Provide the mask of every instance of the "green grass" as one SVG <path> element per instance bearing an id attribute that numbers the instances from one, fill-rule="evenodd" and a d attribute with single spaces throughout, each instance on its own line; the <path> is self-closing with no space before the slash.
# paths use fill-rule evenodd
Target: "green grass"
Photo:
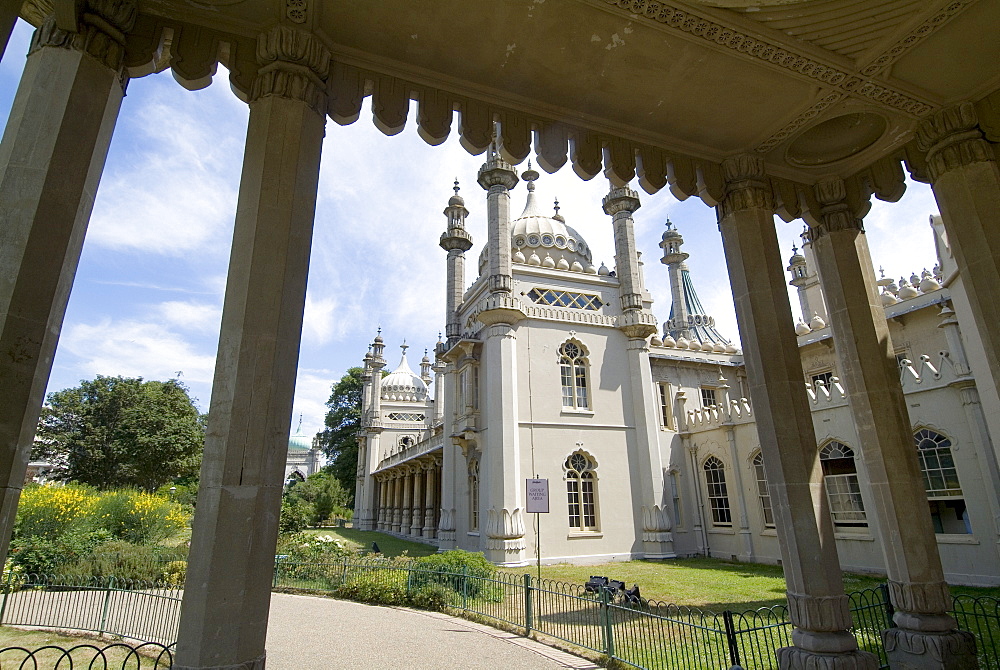
<path id="1" fill-rule="evenodd" d="M 370 553 L 373 541 L 377 543 L 382 554 L 388 557 L 401 556 L 404 552 L 411 557 L 418 557 L 437 553 L 437 547 L 432 545 L 400 539 L 390 535 L 375 531 L 365 531 L 348 528 L 341 528 L 332 527 L 324 528 L 310 529 L 304 532 L 317 535 L 328 535 L 345 541 L 360 550 Z"/>
<path id="2" fill-rule="evenodd" d="M 89 637 L 62 635 L 48 630 L 26 630 L 0 625 L 0 660 L 3 667 L 21 667 L 30 668 L 70 667 L 91 668 L 122 668 L 126 670 L 169 668 L 165 656 L 158 665 L 155 660 L 160 650 L 152 647 L 142 650 L 143 655 L 140 660 L 125 647 L 106 648 L 117 643 L 113 640 Z M 27 660 L 25 652 L 14 648 L 20 648 L 34 651 L 33 660 Z M 62 650 L 77 648 L 67 658 Z M 134 647 L 136 643 L 125 643 L 129 648 Z M 42 649 L 48 646 L 58 647 L 56 649 Z"/>
<path id="3" fill-rule="evenodd" d="M 633 561 L 587 566 L 562 564 L 541 567 L 542 578 L 577 584 L 585 583 L 591 575 L 600 575 L 626 582 L 627 587 L 638 584 L 643 598 L 679 605 L 695 606 L 718 611 L 728 609 L 740 611 L 781 604 L 786 601 L 784 577 L 781 566 L 745 563 L 734 563 L 717 559 L 701 558 L 688 558 L 663 561 Z M 875 587 L 884 581 L 884 576 L 844 573 L 845 591 L 852 592 Z M 954 594 L 959 594 L 1000 596 L 1000 588 L 951 587 Z M 537 567 L 531 566 L 522 568 L 504 568 L 509 572 L 536 574 Z"/>

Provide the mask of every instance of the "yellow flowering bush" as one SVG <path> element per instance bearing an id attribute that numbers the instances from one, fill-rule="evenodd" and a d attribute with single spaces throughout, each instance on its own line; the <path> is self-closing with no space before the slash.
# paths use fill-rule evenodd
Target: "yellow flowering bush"
<path id="1" fill-rule="evenodd" d="M 189 519 L 188 514 L 182 506 L 157 495 L 135 490 L 123 490 L 106 492 L 100 495 L 92 510 L 92 518 L 96 528 L 105 530 L 116 538 L 137 544 L 147 544 L 161 541 L 168 538 L 187 526 Z"/>
<path id="2" fill-rule="evenodd" d="M 85 530 L 89 525 L 90 517 L 98 496 L 97 492 L 86 486 L 73 484 L 61 485 L 50 485 L 28 486 L 22 491 L 15 521 L 15 534 L 19 537 L 44 537 L 51 538 L 75 531 Z"/>

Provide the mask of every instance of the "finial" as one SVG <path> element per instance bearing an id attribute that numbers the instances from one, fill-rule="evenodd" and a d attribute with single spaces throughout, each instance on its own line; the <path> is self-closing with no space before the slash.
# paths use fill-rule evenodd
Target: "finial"
<path id="1" fill-rule="evenodd" d="M 406 350 L 410 347 L 406 343 L 404 338 L 403 344 L 401 346 L 402 352 L 405 357 L 406 354 Z"/>
<path id="2" fill-rule="evenodd" d="M 793 244 L 793 256 L 798 254 L 798 248 L 797 246 Z"/>
<path id="3" fill-rule="evenodd" d="M 453 189 L 455 193 L 456 197 L 459 193 L 460 188 L 458 179 L 456 175 L 456 177 L 454 183 Z"/>
<path id="4" fill-rule="evenodd" d="M 425 348 L 424 357 L 426 358 L 428 355 L 429 349 L 427 348 Z"/>
<path id="5" fill-rule="evenodd" d="M 668 230 L 672 230 L 674 229 L 674 225 L 670 219 L 669 220 L 669 216 L 666 220 L 665 225 Z"/>
<path id="6" fill-rule="evenodd" d="M 303 414 L 300 413 L 300 418 L 297 430 L 297 433 L 301 434 L 303 419 Z"/>
<path id="7" fill-rule="evenodd" d="M 559 202 L 557 196 L 554 201 L 554 210 L 556 215 L 558 215 L 560 210 L 560 207 Z"/>
<path id="8" fill-rule="evenodd" d="M 438 343 L 441 343 L 442 341 L 442 333 L 443 332 L 439 331 L 438 336 Z"/>
<path id="9" fill-rule="evenodd" d="M 885 276 L 884 268 L 881 265 L 879 269 L 880 274 L 880 278 L 884 278 Z"/>
<path id="10" fill-rule="evenodd" d="M 533 169 L 531 161 L 529 159 L 527 169 L 522 173 L 521 177 L 527 184 L 527 188 L 529 192 L 533 192 L 535 190 L 535 186 L 533 182 L 539 178 L 539 173 Z"/>

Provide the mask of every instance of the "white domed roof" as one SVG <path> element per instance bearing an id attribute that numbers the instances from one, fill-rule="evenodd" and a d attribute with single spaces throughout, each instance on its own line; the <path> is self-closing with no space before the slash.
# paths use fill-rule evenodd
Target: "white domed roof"
<path id="1" fill-rule="evenodd" d="M 567 224 L 557 212 L 552 216 L 547 215 L 541 211 L 536 198 L 534 182 L 539 173 L 529 169 L 522 175 L 528 183 L 528 195 L 526 205 L 521 215 L 512 222 L 511 233 L 512 251 L 515 255 L 519 250 L 526 259 L 537 250 L 538 257 L 551 256 L 557 266 L 564 259 L 567 270 L 576 262 L 580 263 L 581 270 L 591 265 L 592 253 L 587 243 L 577 231 Z"/>
<path id="2" fill-rule="evenodd" d="M 403 353 L 400 363 L 394 371 L 380 381 L 380 396 L 382 400 L 395 401 L 421 402 L 426 399 L 428 390 L 426 383 L 410 369 L 406 357 L 406 349 L 408 345 L 402 345 Z"/>

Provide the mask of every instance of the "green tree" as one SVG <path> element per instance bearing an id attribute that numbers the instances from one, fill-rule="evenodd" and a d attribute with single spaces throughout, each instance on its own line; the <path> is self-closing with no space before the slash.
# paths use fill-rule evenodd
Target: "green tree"
<path id="1" fill-rule="evenodd" d="M 133 487 L 152 492 L 175 477 L 194 476 L 198 472 L 204 440 L 204 423 L 185 386 L 177 380 L 151 381 L 135 378 L 97 376 L 94 380 L 83 380 L 79 386 L 51 393 L 42 409 L 32 456 L 53 462 L 63 478 L 103 488 Z"/>
<path id="2" fill-rule="evenodd" d="M 363 384 L 361 378 L 363 370 L 359 367 L 352 367 L 332 388 L 332 393 L 326 404 L 329 409 L 325 419 L 325 430 L 319 434 L 322 448 L 329 461 L 328 470 L 340 483 L 349 496 L 349 505 L 353 504 L 358 456 L 357 432 L 360 427 Z"/>
<path id="3" fill-rule="evenodd" d="M 352 496 L 327 468 L 309 476 L 305 481 L 292 483 L 288 489 L 287 496 L 301 499 L 312 505 L 313 511 L 312 521 L 317 523 L 330 518 L 335 511 L 342 513 L 349 506 Z"/>

